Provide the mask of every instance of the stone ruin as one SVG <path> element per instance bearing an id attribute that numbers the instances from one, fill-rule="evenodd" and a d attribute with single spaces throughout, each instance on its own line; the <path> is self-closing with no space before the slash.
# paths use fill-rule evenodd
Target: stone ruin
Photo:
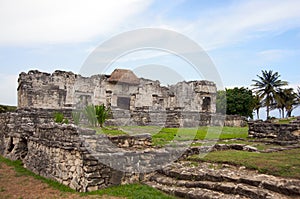
<path id="1" fill-rule="evenodd" d="M 19 75 L 18 84 L 18 108 L 36 108 L 64 110 L 68 110 L 81 109 L 89 104 L 99 105 L 103 104 L 111 108 L 112 116 L 106 121 L 107 125 L 114 126 L 126 126 L 130 125 L 139 126 L 150 125 L 154 126 L 177 127 L 191 127 L 215 125 L 220 126 L 224 125 L 229 126 L 242 126 L 246 125 L 245 119 L 238 116 L 227 116 L 216 114 L 216 93 L 217 89 L 215 83 L 208 81 L 185 81 L 169 86 L 161 86 L 159 81 L 155 81 L 137 77 L 132 71 L 123 69 L 117 69 L 110 75 L 96 75 L 89 77 L 84 77 L 71 72 L 57 71 L 51 74 L 41 72 L 34 70 Z"/>
<path id="2" fill-rule="evenodd" d="M 129 158 L 133 156 L 144 155 L 144 159 L 149 165 L 158 163 L 153 159 L 154 153 L 148 153 L 147 157 L 143 151 L 138 152 L 132 151 L 122 150 L 120 143 L 129 143 L 129 145 L 123 147 L 140 148 L 148 147 L 151 143 L 151 139 L 148 135 L 132 136 L 126 136 L 115 138 L 110 138 L 104 135 L 96 134 L 94 130 L 83 129 L 71 124 L 69 125 L 53 123 L 52 112 L 48 112 L 38 109 L 19 109 L 17 112 L 0 114 L 0 154 L 3 156 L 12 160 L 21 160 L 26 168 L 41 176 L 57 181 L 78 191 L 83 192 L 97 190 L 105 187 L 127 183 L 137 182 L 143 178 L 143 174 L 138 173 L 133 167 L 130 172 L 114 169 L 114 165 L 116 165 L 122 160 L 129 170 L 137 163 Z M 96 152 L 90 151 L 88 145 L 96 142 L 99 147 Z M 119 147 L 113 145 L 118 143 Z M 167 152 L 164 157 L 168 157 Z"/>
<path id="3" fill-rule="evenodd" d="M 126 124 L 135 124 L 148 125 L 159 124 L 158 120 L 152 119 L 164 113 L 167 118 L 163 126 L 223 125 L 234 126 L 240 126 L 246 122 L 237 116 L 218 116 L 215 112 L 215 86 L 212 82 L 202 81 L 182 82 L 170 87 L 161 87 L 158 82 L 136 78 L 132 72 L 126 72 L 121 78 L 118 72 L 109 76 L 105 75 L 94 76 L 87 78 L 68 72 L 57 71 L 52 74 L 31 71 L 27 74 L 20 73 L 18 92 L 18 108 L 16 112 L 0 114 L 0 154 L 9 159 L 22 161 L 25 167 L 37 174 L 59 182 L 81 192 L 91 191 L 115 185 L 139 182 L 141 181 L 151 186 L 180 197 L 201 198 L 243 198 L 243 196 L 253 198 L 285 198 L 287 194 L 296 197 L 300 195 L 299 180 L 289 180 L 247 171 L 237 167 L 229 168 L 228 164 L 225 169 L 216 172 L 209 163 L 204 163 L 197 167 L 192 168 L 181 165 L 186 163 L 179 161 L 183 158 L 193 154 L 201 154 L 213 150 L 226 150 L 230 149 L 252 151 L 256 151 L 253 147 L 245 146 L 239 144 L 231 145 L 218 144 L 213 146 L 195 146 L 182 149 L 180 145 L 174 146 L 170 145 L 159 149 L 152 147 L 151 136 L 146 134 L 133 136 L 127 135 L 110 137 L 105 135 L 96 134 L 95 130 L 87 129 L 70 124 L 57 124 L 53 122 L 53 114 L 57 111 L 62 112 L 66 117 L 71 118 L 71 108 L 79 109 L 88 104 L 104 104 L 112 108 L 115 118 L 111 118 L 109 122 L 113 124 L 121 124 L 120 119 L 130 116 Z M 249 135 L 256 137 L 268 137 L 291 140 L 295 138 L 299 139 L 300 118 L 289 125 L 255 122 L 249 123 Z M 168 165 L 178 158 L 179 162 Z M 182 91 L 187 87 L 187 92 Z M 143 85 L 139 87 L 138 82 Z M 239 173 L 235 174 L 238 169 Z"/>
<path id="4" fill-rule="evenodd" d="M 152 110 L 171 110 L 178 109 L 186 111 L 194 111 L 212 113 L 216 113 L 216 86 L 213 82 L 207 81 L 200 81 L 180 82 L 175 85 L 166 87 L 160 85 L 160 82 L 137 77 L 132 71 L 123 69 L 116 69 L 109 75 L 96 75 L 89 77 L 83 77 L 70 72 L 56 71 L 52 74 L 36 71 L 30 71 L 27 73 L 21 73 L 18 80 L 18 108 L 28 107 L 33 108 L 54 108 L 52 109 L 75 107 L 83 107 L 89 104 L 103 104 L 115 110 L 121 109 L 133 111 L 147 107 Z"/>
<path id="5" fill-rule="evenodd" d="M 268 121 L 262 122 L 264 121 L 256 121 L 248 122 L 249 130 L 249 137 L 258 138 L 269 138 L 280 141 L 290 141 L 299 142 L 300 140 L 300 117 L 299 117 L 287 124 L 273 123 L 275 122 Z"/>
<path id="6" fill-rule="evenodd" d="M 154 170 L 172 162 L 185 153 L 186 147 L 168 146 L 162 149 L 155 149 L 151 147 L 151 136 L 146 134 L 133 136 L 127 135 L 115 137 L 111 137 L 104 135 L 96 134 L 95 130 L 86 129 L 70 124 L 57 124 L 53 122 L 53 114 L 58 111 L 63 113 L 72 123 L 71 116 L 72 110 L 81 108 L 89 104 L 104 104 L 112 109 L 113 116 L 108 120 L 108 124 L 117 125 L 160 125 L 168 127 L 218 125 L 226 124 L 231 126 L 245 124 L 244 120 L 236 116 L 225 116 L 215 114 L 216 87 L 213 82 L 203 81 L 180 82 L 168 87 L 161 86 L 159 82 L 136 77 L 132 71 L 116 69 L 111 75 L 97 75 L 90 77 L 83 77 L 70 72 L 56 71 L 52 74 L 35 71 L 20 74 L 18 81 L 18 108 L 16 112 L 0 114 L 0 154 L 12 160 L 22 160 L 25 167 L 37 174 L 57 181 L 74 189 L 81 192 L 91 191 L 114 185 L 127 183 L 138 182 L 147 176 L 150 168 Z"/>

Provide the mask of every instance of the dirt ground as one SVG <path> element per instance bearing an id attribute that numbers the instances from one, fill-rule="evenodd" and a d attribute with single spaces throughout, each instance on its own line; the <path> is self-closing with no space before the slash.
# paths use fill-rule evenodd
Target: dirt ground
<path id="1" fill-rule="evenodd" d="M 8 166 L 5 164 L 0 162 L 0 199 L 40 199 L 50 199 L 54 198 L 57 199 L 61 198 L 70 199 L 85 199 L 89 198 L 112 199 L 121 199 L 121 197 L 105 196 L 85 196 L 83 197 L 76 193 L 68 193 L 59 191 L 54 189 L 45 183 L 30 176 L 20 176 L 15 172 L 13 168 Z"/>

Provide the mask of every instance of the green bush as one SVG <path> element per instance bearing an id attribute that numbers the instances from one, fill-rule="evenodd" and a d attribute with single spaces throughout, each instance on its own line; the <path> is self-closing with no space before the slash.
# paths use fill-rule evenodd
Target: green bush
<path id="1" fill-rule="evenodd" d="M 108 116 L 110 110 L 103 105 L 103 104 L 101 105 L 90 105 L 86 106 L 83 112 L 83 113 L 87 119 L 90 126 L 96 127 L 99 123 L 100 127 L 103 127 L 103 125 Z"/>
<path id="2" fill-rule="evenodd" d="M 96 110 L 94 105 L 87 105 L 83 111 L 83 113 L 87 119 L 89 124 L 90 125 L 94 127 L 98 126 L 97 125 L 97 123 Z"/>
<path id="3" fill-rule="evenodd" d="M 100 105 L 96 105 L 95 107 L 96 115 L 98 123 L 101 126 L 99 127 L 103 127 L 103 125 L 108 116 L 110 110 L 107 108 L 106 108 L 104 104 Z"/>
<path id="4" fill-rule="evenodd" d="M 69 123 L 69 122 L 67 118 L 64 118 L 64 117 L 63 113 L 57 112 L 55 112 L 54 115 L 54 121 L 57 123 L 59 123 L 64 124 L 62 123 L 67 124 Z"/>
<path id="5" fill-rule="evenodd" d="M 80 121 L 81 115 L 81 111 L 73 111 L 72 114 L 72 118 L 75 124 L 78 125 Z"/>

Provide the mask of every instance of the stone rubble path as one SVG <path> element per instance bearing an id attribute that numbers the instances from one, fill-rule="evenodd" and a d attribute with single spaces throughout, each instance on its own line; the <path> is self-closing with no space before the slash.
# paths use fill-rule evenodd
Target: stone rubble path
<path id="1" fill-rule="evenodd" d="M 145 183 L 146 184 L 170 194 L 180 197 L 194 199 L 205 198 L 209 199 L 224 198 L 276 199 L 293 199 L 300 198 L 300 180 L 282 178 L 269 175 L 261 174 L 253 170 L 249 170 L 244 167 L 240 167 L 223 164 L 222 165 L 218 164 L 202 162 L 197 166 L 192 165 L 192 163 L 188 161 L 182 161 L 173 164 L 159 171 L 150 177 Z"/>

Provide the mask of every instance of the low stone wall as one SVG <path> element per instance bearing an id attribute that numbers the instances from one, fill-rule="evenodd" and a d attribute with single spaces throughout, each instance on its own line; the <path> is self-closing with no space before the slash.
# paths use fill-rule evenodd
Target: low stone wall
<path id="1" fill-rule="evenodd" d="M 267 122 L 258 121 L 256 122 L 250 122 L 248 123 L 249 127 L 249 137 L 262 138 L 274 138 L 280 140 L 300 140 L 300 122 L 295 122 L 288 124 L 282 124 Z"/>
<path id="2" fill-rule="evenodd" d="M 209 126 L 231 126 L 242 127 L 247 125 L 247 118 L 237 115 L 228 115 L 214 114 L 191 111 L 183 111 L 180 109 L 161 111 L 163 110 L 149 110 L 149 107 L 145 107 L 138 110 L 131 111 L 118 109 L 119 110 L 113 110 L 111 116 L 105 123 L 106 126 L 160 126 L 170 128 L 188 127 Z M 31 109 L 23 108 L 21 109 L 17 109 L 16 113 L 21 113 L 24 122 L 26 122 L 30 117 L 33 123 L 44 123 L 53 122 L 54 114 L 56 112 L 62 113 L 64 117 L 68 119 L 71 124 L 72 122 L 72 109 Z M 86 119 L 82 118 L 81 123 L 87 123 Z"/>
<path id="3" fill-rule="evenodd" d="M 183 111 L 179 108 L 172 110 L 168 110 L 164 111 L 160 110 L 149 110 L 149 107 L 145 107 L 137 110 L 132 111 L 126 110 L 112 110 L 112 117 L 106 123 L 107 125 L 112 126 L 161 126 L 169 128 L 189 127 L 208 126 L 233 126 L 242 127 L 247 125 L 247 118 L 236 115 L 226 115 L 206 113 L 193 111 Z"/>
<path id="4" fill-rule="evenodd" d="M 95 190 L 109 186 L 139 181 L 144 175 L 136 173 L 134 169 L 129 172 L 115 169 L 114 165 L 121 161 L 125 164 L 129 171 L 130 167 L 135 165 L 134 161 L 125 158 L 127 153 L 136 153 L 134 152 L 125 152 L 116 146 L 104 135 L 96 135 L 93 130 L 79 128 L 73 125 L 62 125 L 50 122 L 46 117 L 43 118 L 36 110 L 32 112 L 24 110 L 17 112 L 0 114 L 0 154 L 12 160 L 22 160 L 25 167 L 37 174 L 57 181 L 66 185 L 78 191 L 82 192 Z M 116 142 L 125 143 L 130 143 L 130 146 L 137 147 L 142 147 L 143 143 L 151 144 L 151 137 L 146 135 L 137 137 L 127 136 L 120 137 Z M 146 162 L 151 165 L 151 156 L 143 158 L 150 161 Z M 95 148 L 87 145 L 97 143 Z M 126 144 L 121 144 L 122 147 L 126 147 Z"/>

